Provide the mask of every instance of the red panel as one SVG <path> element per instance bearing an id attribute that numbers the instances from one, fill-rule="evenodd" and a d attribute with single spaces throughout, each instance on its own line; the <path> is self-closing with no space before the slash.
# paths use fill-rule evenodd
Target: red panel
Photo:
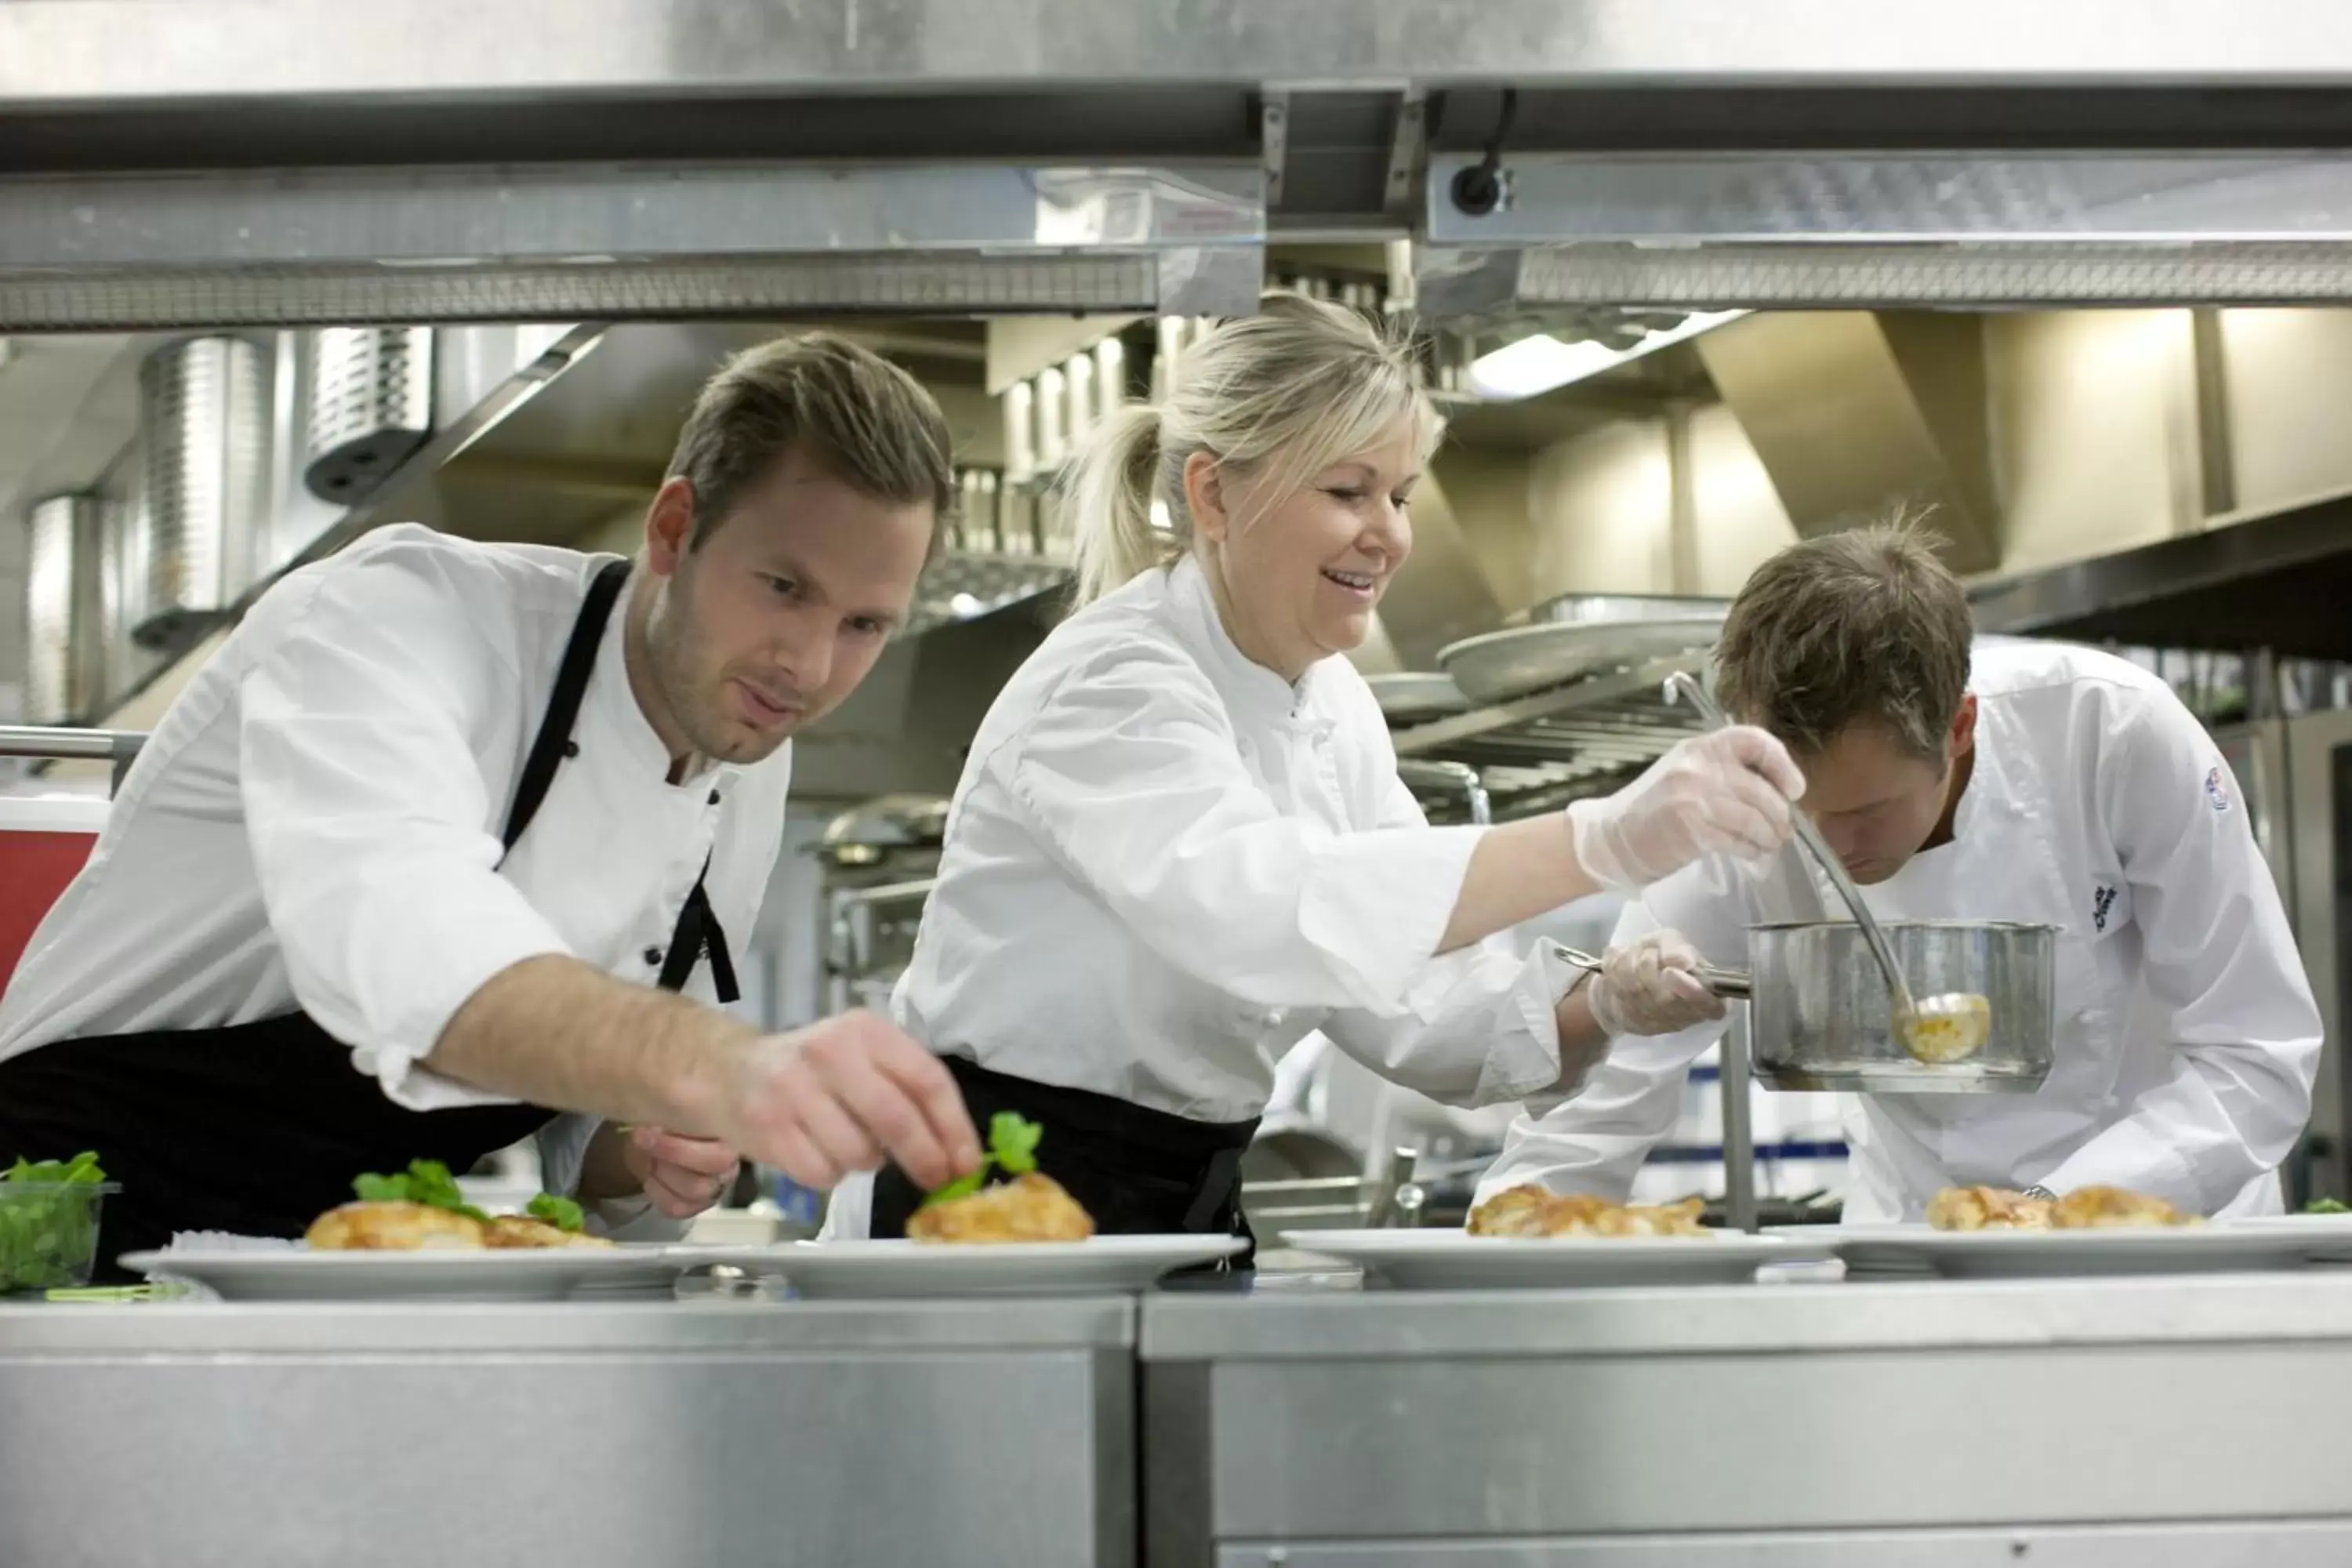
<path id="1" fill-rule="evenodd" d="M 85 863 L 96 842 L 96 834 L 0 830 L 0 990 L 4 987 L 43 916 Z"/>

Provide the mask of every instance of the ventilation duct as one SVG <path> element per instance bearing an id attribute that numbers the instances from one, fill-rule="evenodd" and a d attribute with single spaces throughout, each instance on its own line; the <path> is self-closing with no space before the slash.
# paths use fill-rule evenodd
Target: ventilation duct
<path id="1" fill-rule="evenodd" d="M 308 489 L 323 500 L 348 506 L 362 500 L 428 437 L 433 418 L 432 331 L 429 328 L 331 328 L 311 334 L 304 480 Z"/>
<path id="2" fill-rule="evenodd" d="M 101 698 L 105 672 L 103 629 L 107 601 L 103 539 L 106 508 L 94 494 L 55 495 L 33 505 L 27 514 L 27 717 L 35 723 L 61 724 L 85 717 Z"/>
<path id="3" fill-rule="evenodd" d="M 101 572 L 106 584 L 102 688 L 110 700 L 126 692 L 150 662 L 133 635 L 150 617 L 152 519 L 143 448 L 135 448 L 126 467 L 125 494 L 108 509 L 101 535 Z"/>
<path id="4" fill-rule="evenodd" d="M 209 337 L 180 341 L 156 352 L 142 366 L 142 425 L 146 452 L 146 614 L 135 630 L 141 641 L 154 645 L 169 642 L 190 620 L 202 621 L 227 608 L 254 574 L 253 530 L 268 512 L 268 460 L 270 411 L 263 353 L 252 343 L 238 338 Z"/>

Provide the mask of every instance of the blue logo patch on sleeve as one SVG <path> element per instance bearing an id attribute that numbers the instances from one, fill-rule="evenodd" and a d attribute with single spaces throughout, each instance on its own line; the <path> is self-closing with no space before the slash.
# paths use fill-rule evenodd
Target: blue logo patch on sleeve
<path id="1" fill-rule="evenodd" d="M 2228 776 L 2222 765 L 2217 763 L 2210 769 L 2204 780 L 2203 788 L 2209 803 L 2216 813 L 2226 813 L 2231 807 L 2231 800 Z"/>

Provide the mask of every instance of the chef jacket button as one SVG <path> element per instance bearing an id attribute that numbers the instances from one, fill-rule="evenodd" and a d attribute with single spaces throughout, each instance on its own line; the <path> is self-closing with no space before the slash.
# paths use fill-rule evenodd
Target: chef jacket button
<path id="1" fill-rule="evenodd" d="M 579 754 L 580 748 L 576 741 L 567 740 L 563 746 L 563 755 L 568 758 L 576 758 Z"/>
<path id="2" fill-rule="evenodd" d="M 708 804 L 714 806 L 719 805 L 722 798 L 720 790 L 714 788 L 709 793 Z"/>
<path id="3" fill-rule="evenodd" d="M 1263 1016 L 1263 1024 L 1270 1028 L 1280 1025 L 1284 1017 L 1283 1009 L 1268 1009 Z"/>
<path id="4" fill-rule="evenodd" d="M 650 966 L 658 966 L 664 958 L 663 949 L 656 945 L 649 945 L 645 948 L 642 955 L 646 963 Z"/>

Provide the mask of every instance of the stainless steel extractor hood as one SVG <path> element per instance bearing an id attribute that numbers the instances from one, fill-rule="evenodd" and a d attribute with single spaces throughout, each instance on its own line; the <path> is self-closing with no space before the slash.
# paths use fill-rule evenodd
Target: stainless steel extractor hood
<path id="1" fill-rule="evenodd" d="M 2337 302 L 2352 299 L 2352 155 L 2341 151 L 2235 153 L 2058 153 L 1997 151 L 1642 153 L 1503 153 L 1483 184 L 1484 157 L 1448 153 L 1431 156 L 1416 284 L 1424 312 L 1448 318 L 1548 307 L 1847 309 Z"/>
<path id="2" fill-rule="evenodd" d="M 1034 311 L 1217 314 L 1247 310 L 1259 291 L 1265 229 L 1264 175 L 1254 161 L 1171 169 L 1022 165 L 824 166 L 751 162 L 697 164 L 563 165 L 114 174 L 68 181 L 0 179 L 0 332 L 213 325 L 684 319 L 864 311 L 977 315 Z"/>
<path id="3" fill-rule="evenodd" d="M 1692 340 L 1696 353 L 1767 471 L 1799 534 L 1811 535 L 1908 508 L 1947 539 L 1946 562 L 1964 574 L 1988 571 L 2000 564 L 1999 504 L 1992 467 L 1981 319 L 1963 314 L 1790 311 L 1751 314 Z"/>

